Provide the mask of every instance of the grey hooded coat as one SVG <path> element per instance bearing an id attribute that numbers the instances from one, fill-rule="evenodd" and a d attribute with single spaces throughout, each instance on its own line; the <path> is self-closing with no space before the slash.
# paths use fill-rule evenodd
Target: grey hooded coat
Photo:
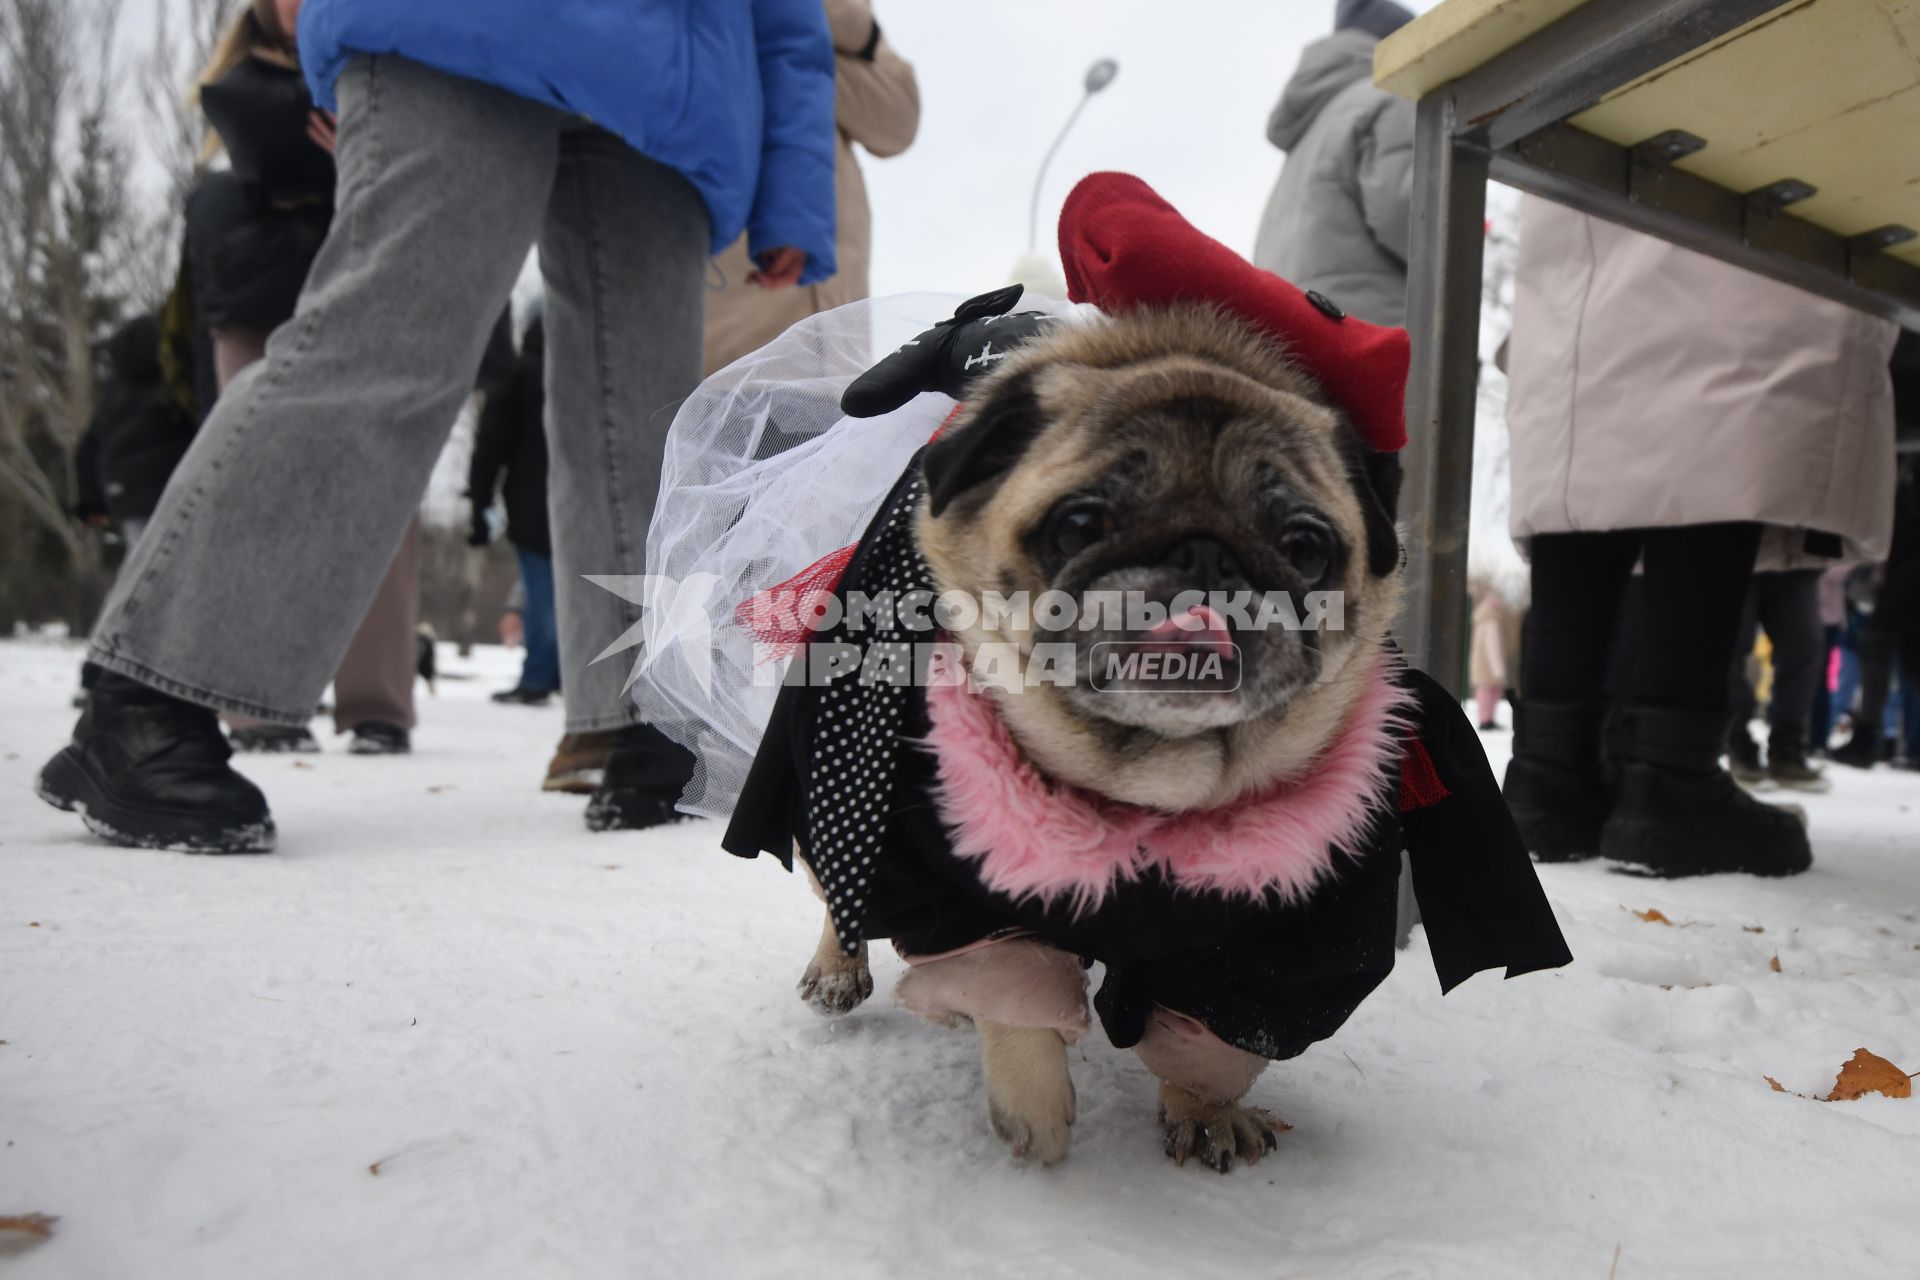
<path id="1" fill-rule="evenodd" d="M 1372 85 L 1372 58 L 1377 39 L 1362 30 L 1341 30 L 1308 46 L 1270 117 L 1267 137 L 1288 156 L 1264 213 L 1255 245 L 1254 263 L 1304 288 L 1318 291 L 1355 316 L 1377 324 L 1402 325 L 1405 319 L 1406 262 L 1413 163 L 1414 106 Z"/>

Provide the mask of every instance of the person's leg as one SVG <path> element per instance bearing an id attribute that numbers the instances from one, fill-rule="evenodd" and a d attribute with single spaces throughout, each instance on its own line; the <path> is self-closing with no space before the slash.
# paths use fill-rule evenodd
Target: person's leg
<path id="1" fill-rule="evenodd" d="M 1815 703 L 1825 677 L 1824 629 L 1819 616 L 1819 570 L 1795 570 L 1758 576 L 1765 580 L 1760 610 L 1772 646 L 1774 678 L 1769 711 L 1768 775 L 1779 784 L 1800 789 L 1824 790 L 1828 784 L 1822 774 L 1808 762 Z"/>
<path id="2" fill-rule="evenodd" d="M 489 329 L 536 234 L 558 158 L 559 113 L 491 88 L 390 57 L 361 57 L 340 76 L 338 212 L 292 318 L 273 333 L 265 355 L 229 386 L 183 460 L 96 631 L 96 660 L 111 670 L 191 701 L 294 724 L 306 719 L 399 547 L 435 460 L 471 384 Z"/>
<path id="3" fill-rule="evenodd" d="M 1824 753 L 1831 735 L 1835 716 L 1834 694 L 1840 627 L 1823 625 L 1820 646 L 1818 669 L 1813 706 L 1809 721 L 1810 749 Z"/>
<path id="4" fill-rule="evenodd" d="M 1601 855 L 1664 876 L 1679 876 L 1731 871 L 1778 875 L 1801 872 L 1812 862 L 1804 828 L 1794 814 L 1761 803 L 1737 786 L 1719 763 L 1726 739 L 1729 665 L 1733 658 L 1761 531 L 1755 523 L 1730 523 L 1647 530 L 1643 560 L 1643 619 L 1629 642 L 1636 648 L 1614 807 L 1601 834 Z"/>
<path id="5" fill-rule="evenodd" d="M 1834 759 L 1859 767 L 1870 767 L 1882 758 L 1887 734 L 1884 727 L 1892 686 L 1899 639 L 1875 616 L 1870 616 L 1860 632 L 1857 657 L 1859 700 L 1853 718 L 1853 730 L 1848 742 L 1834 752 Z"/>
<path id="6" fill-rule="evenodd" d="M 680 403 L 699 382 L 703 338 L 704 274 L 710 230 L 705 208 L 693 186 L 677 172 L 643 157 L 603 129 L 579 128 L 568 131 L 540 243 L 542 273 L 546 281 L 547 420 L 554 568 L 567 728 L 576 733 L 635 724 L 637 712 L 628 694 L 628 675 L 637 654 L 629 649 L 596 663 L 595 657 L 640 621 L 640 605 L 586 580 L 584 575 L 642 575 L 646 537 L 659 486 L 665 437 Z"/>
<path id="7" fill-rule="evenodd" d="M 1900 649 L 1898 663 L 1902 694 L 1902 726 L 1905 755 L 1911 768 L 1920 758 L 1920 628 L 1910 628 L 1906 632 Z"/>
<path id="8" fill-rule="evenodd" d="M 704 272 L 710 230 L 704 206 L 685 177 L 636 153 L 603 130 L 583 128 L 569 131 L 541 243 L 542 270 L 547 282 L 547 435 L 562 682 L 570 734 L 618 729 L 619 738 L 585 818 L 593 830 L 640 828 L 669 820 L 694 767 L 690 753 L 638 719 L 627 685 L 637 653 L 628 647 L 594 660 L 637 626 L 641 612 L 634 600 L 588 581 L 585 575 L 643 575 L 645 541 L 660 481 L 665 437 L 680 403 L 698 383 L 703 340 Z"/>
<path id="9" fill-rule="evenodd" d="M 306 724 L 296 726 L 271 722 L 255 717 L 229 712 L 220 717 L 229 729 L 229 743 L 236 751 L 254 753 L 313 753 L 321 750 L 318 742 Z M 246 369 L 263 358 L 269 332 L 233 327 L 214 327 L 210 331 L 216 389 L 222 393 Z"/>
<path id="10" fill-rule="evenodd" d="M 1920 645 L 1909 639 L 1896 662 L 1896 684 L 1888 710 L 1890 721 L 1888 734 L 1895 755 L 1911 765 L 1916 755 L 1916 745 L 1920 745 L 1920 688 L 1916 688 L 1916 679 L 1910 672 L 1920 671 L 1920 666 L 1914 665 L 1914 658 L 1920 655 Z"/>
<path id="11" fill-rule="evenodd" d="M 1728 672 L 1730 712 L 1727 734 L 1728 755 L 1734 776 L 1756 782 L 1763 775 L 1758 747 L 1751 734 L 1750 724 L 1757 710 L 1757 699 L 1750 668 L 1763 614 L 1762 597 L 1768 593 L 1771 574 L 1756 574 L 1746 594 L 1737 638 Z"/>
<path id="12" fill-rule="evenodd" d="M 337 732 L 353 731 L 366 724 L 378 724 L 409 732 L 416 722 L 414 696 L 419 600 L 420 525 L 417 518 L 412 522 L 374 600 L 361 621 L 334 675 L 334 721 Z"/>
<path id="13" fill-rule="evenodd" d="M 1808 735 L 1816 692 L 1824 672 L 1824 632 L 1818 610 L 1819 570 L 1797 570 L 1758 576 L 1765 580 L 1762 615 L 1773 653 L 1774 682 L 1769 712 L 1769 727 L 1774 734 L 1805 741 Z"/>
<path id="14" fill-rule="evenodd" d="M 1547 534 L 1534 537 L 1531 547 L 1532 604 L 1523 627 L 1522 693 L 1526 699 L 1557 703 L 1596 701 L 1605 697 L 1610 647 L 1621 602 L 1641 550 L 1640 531 Z"/>
<path id="15" fill-rule="evenodd" d="M 1502 791 L 1529 850 L 1544 862 L 1591 857 L 1596 851 L 1609 804 L 1601 754 L 1611 651 L 1619 613 L 1640 547 L 1639 532 L 1549 534 L 1532 539 L 1532 601 L 1522 632 L 1521 699 L 1515 708 L 1513 755 Z"/>
<path id="16" fill-rule="evenodd" d="M 1843 627 L 1839 643 L 1838 669 L 1834 683 L 1832 714 L 1835 729 L 1842 715 L 1853 716 L 1861 681 L 1857 635 L 1849 634 Z"/>
<path id="17" fill-rule="evenodd" d="M 341 74 L 337 214 L 291 320 L 273 333 L 264 359 L 247 369 L 223 395 L 174 475 L 146 534 L 121 575 L 94 636 L 93 657 L 103 668 L 91 733 L 49 761 L 36 789 L 50 803 L 82 813 L 91 829 L 122 843 L 226 852 L 264 851 L 273 844 L 272 820 L 260 791 L 233 771 L 211 707 L 298 724 L 307 718 L 393 558 L 471 381 L 492 324 L 536 235 L 558 162 L 561 113 L 498 90 L 391 57 L 360 57 Z"/>
<path id="18" fill-rule="evenodd" d="M 1758 524 L 1730 523 L 1646 530 L 1643 564 L 1644 618 L 1629 642 L 1635 650 L 1633 684 L 1628 697 L 1637 704 L 1666 707 L 1727 709 L 1728 671 L 1737 644 L 1759 536 Z"/>
<path id="19" fill-rule="evenodd" d="M 551 557 L 524 550 L 516 550 L 524 590 L 523 637 L 525 652 L 520 683 L 522 689 L 551 692 L 561 686 L 553 569 Z"/>
<path id="20" fill-rule="evenodd" d="M 1477 715 L 1477 723 L 1482 729 L 1495 727 L 1496 722 L 1496 710 L 1503 691 L 1501 685 L 1494 683 L 1484 683 L 1475 686 L 1474 690 Z"/>
<path id="21" fill-rule="evenodd" d="M 211 328 L 216 386 L 222 392 L 248 367 L 264 358 L 269 334 L 258 330 L 224 327 Z"/>

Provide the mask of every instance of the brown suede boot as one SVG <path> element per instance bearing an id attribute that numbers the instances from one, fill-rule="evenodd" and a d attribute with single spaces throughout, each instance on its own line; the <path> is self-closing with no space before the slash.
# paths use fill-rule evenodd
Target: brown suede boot
<path id="1" fill-rule="evenodd" d="M 600 787 L 608 757 L 614 747 L 615 731 L 564 734 L 550 762 L 542 786 L 544 791 L 591 795 Z"/>

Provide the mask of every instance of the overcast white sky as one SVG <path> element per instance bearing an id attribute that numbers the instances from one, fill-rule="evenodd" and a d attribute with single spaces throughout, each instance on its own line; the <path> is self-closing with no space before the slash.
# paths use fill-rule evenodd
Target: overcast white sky
<path id="1" fill-rule="evenodd" d="M 892 43 L 916 65 L 924 102 L 920 138 L 905 156 L 865 166 L 874 208 L 873 288 L 877 294 L 925 288 L 971 293 L 999 284 L 1026 241 L 1030 192 L 1039 160 L 1079 95 L 1083 70 L 1102 55 L 1120 61 L 1117 81 L 1091 103 L 1051 166 L 1042 196 L 1041 239 L 1047 241 L 1061 201 L 1079 176 L 1101 169 L 1122 169 L 1141 175 L 1202 229 L 1242 252 L 1250 252 L 1260 213 L 1283 158 L 1265 139 L 1266 118 L 1305 44 L 1330 30 L 1334 0 L 971 0 L 963 6 L 914 0 L 877 0 L 878 16 Z M 1431 8 L 1434 0 L 1414 0 L 1415 11 Z"/>
<path id="2" fill-rule="evenodd" d="M 1265 119 L 1306 43 L 1329 30 L 1334 0 L 966 0 L 875 0 L 879 19 L 895 46 L 917 68 L 924 106 L 916 146 L 899 158 L 865 165 L 874 209 L 873 290 L 880 294 L 927 290 L 974 293 L 1001 283 L 1026 242 L 1029 193 L 1042 155 L 1077 99 L 1085 67 L 1104 55 L 1120 61 L 1120 76 L 1088 108 L 1053 163 L 1042 196 L 1041 239 L 1047 241 L 1060 203 L 1078 176 L 1108 167 L 1138 172 L 1205 231 L 1248 253 L 1263 204 L 1283 157 L 1264 139 Z M 159 7 L 179 0 L 126 0 L 126 42 L 146 43 Z M 1437 0 L 1411 0 L 1407 7 L 1424 12 Z"/>

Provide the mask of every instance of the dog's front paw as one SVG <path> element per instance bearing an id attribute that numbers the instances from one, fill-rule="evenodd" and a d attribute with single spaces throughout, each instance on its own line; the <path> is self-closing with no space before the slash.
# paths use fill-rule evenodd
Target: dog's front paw
<path id="1" fill-rule="evenodd" d="M 813 1009 L 824 1016 L 837 1016 L 851 1011 L 871 995 L 874 989 L 872 976 L 864 955 L 852 958 L 837 954 L 826 957 L 816 957 L 803 974 L 798 986 L 799 995 Z"/>
<path id="2" fill-rule="evenodd" d="M 1005 1105 L 989 1096 L 989 1119 L 993 1131 L 1007 1146 L 1016 1159 L 1030 1160 L 1046 1166 L 1058 1163 L 1068 1154 L 1075 1109 L 1073 1091 L 1069 1083 L 1063 1107 L 1056 1101 L 1049 1105 L 1034 1107 L 1021 1104 Z"/>
<path id="3" fill-rule="evenodd" d="M 1192 1156 L 1223 1174 L 1230 1171 L 1236 1156 L 1249 1166 L 1277 1147 L 1277 1134 L 1291 1127 L 1263 1109 L 1243 1107 L 1236 1102 L 1218 1104 L 1205 1102 L 1193 1094 L 1170 1084 L 1160 1085 L 1160 1118 L 1165 1130 L 1165 1153 L 1181 1166 Z"/>
<path id="4" fill-rule="evenodd" d="M 1016 1157 L 1048 1166 L 1057 1163 L 1069 1153 L 1071 1127 L 1076 1117 L 1076 1097 L 1068 1068 L 1065 1043 L 1059 1033 L 1046 1028 L 1016 1028 L 988 1022 L 977 1023 L 981 1035 L 991 1127 Z"/>

